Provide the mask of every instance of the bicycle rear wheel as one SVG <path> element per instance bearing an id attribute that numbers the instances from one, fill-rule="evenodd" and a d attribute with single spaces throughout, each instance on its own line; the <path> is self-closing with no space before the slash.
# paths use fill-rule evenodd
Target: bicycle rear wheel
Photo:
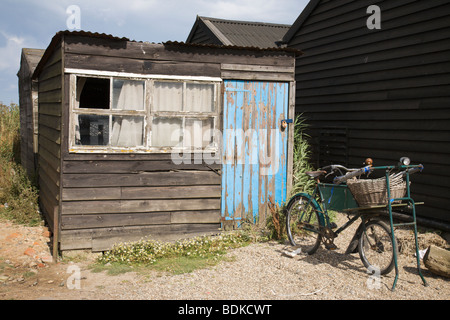
<path id="1" fill-rule="evenodd" d="M 290 201 L 287 208 L 286 221 L 286 227 L 289 240 L 292 245 L 298 248 L 300 248 L 303 253 L 312 254 L 317 250 L 320 245 L 322 237 L 320 233 L 320 222 L 319 215 L 315 207 L 307 197 L 300 195 L 298 195 Z"/>
<path id="2" fill-rule="evenodd" d="M 362 231 L 359 240 L 358 249 L 360 257 L 365 267 L 372 272 L 375 272 L 381 275 L 387 274 L 393 270 L 395 264 L 394 259 L 394 248 L 398 248 L 394 245 L 393 238 L 391 235 L 390 229 L 387 224 L 380 220 L 372 220 L 365 223 L 365 227 Z"/>

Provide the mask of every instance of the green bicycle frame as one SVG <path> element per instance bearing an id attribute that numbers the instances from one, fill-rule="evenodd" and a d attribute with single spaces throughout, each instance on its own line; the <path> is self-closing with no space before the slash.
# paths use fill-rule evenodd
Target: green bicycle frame
<path id="1" fill-rule="evenodd" d="M 311 205 L 313 206 L 319 217 L 320 226 L 330 227 L 330 223 L 328 215 L 328 210 L 342 211 L 342 210 L 350 208 L 357 208 L 358 206 L 350 191 L 346 185 L 340 185 L 325 183 L 317 183 L 312 194 L 303 193 L 299 193 L 294 196 L 302 196 L 308 199 L 306 206 Z M 320 198 L 320 203 L 318 202 L 316 198 Z"/>

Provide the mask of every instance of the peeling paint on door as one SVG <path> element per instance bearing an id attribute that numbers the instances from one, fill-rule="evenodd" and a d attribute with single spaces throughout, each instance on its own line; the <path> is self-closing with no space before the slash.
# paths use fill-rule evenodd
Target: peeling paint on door
<path id="1" fill-rule="evenodd" d="M 223 130 L 222 187 L 222 196 L 221 211 L 223 220 L 238 220 L 245 218 L 252 217 L 255 222 L 259 219 L 265 219 L 268 212 L 268 202 L 269 196 L 275 204 L 281 205 L 286 199 L 287 156 L 287 130 L 281 130 L 281 120 L 288 117 L 289 83 L 227 80 L 225 81 Z"/>

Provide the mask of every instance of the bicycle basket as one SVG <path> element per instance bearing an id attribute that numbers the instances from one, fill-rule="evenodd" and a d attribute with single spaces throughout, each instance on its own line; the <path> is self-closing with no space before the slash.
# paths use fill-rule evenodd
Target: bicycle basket
<path id="1" fill-rule="evenodd" d="M 347 185 L 354 197 L 360 207 L 366 206 L 385 205 L 388 203 L 386 186 L 386 179 L 385 177 L 377 179 L 351 179 L 347 181 Z M 404 197 L 406 193 L 406 183 L 402 177 L 395 177 L 391 176 L 389 180 L 391 195 L 391 199 Z"/>

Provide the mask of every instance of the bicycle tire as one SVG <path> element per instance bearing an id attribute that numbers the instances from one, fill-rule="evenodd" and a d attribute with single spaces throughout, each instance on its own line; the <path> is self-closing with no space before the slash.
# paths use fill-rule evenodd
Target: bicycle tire
<path id="1" fill-rule="evenodd" d="M 394 247 L 397 251 L 397 247 L 394 243 L 395 239 L 392 237 L 390 227 L 384 222 L 378 219 L 374 220 L 371 220 L 365 223 L 365 227 L 361 232 L 358 243 L 358 249 L 360 257 L 365 267 L 371 272 L 376 272 L 381 275 L 385 275 L 392 271 L 395 265 L 394 256 Z"/>
<path id="2" fill-rule="evenodd" d="M 301 252 L 306 253 L 310 255 L 317 251 L 320 245 L 322 238 L 321 234 L 319 232 L 321 226 L 320 223 L 319 215 L 315 207 L 307 197 L 302 195 L 298 195 L 291 199 L 287 207 L 286 218 L 286 227 L 288 238 L 292 246 L 299 248 L 301 248 Z"/>

